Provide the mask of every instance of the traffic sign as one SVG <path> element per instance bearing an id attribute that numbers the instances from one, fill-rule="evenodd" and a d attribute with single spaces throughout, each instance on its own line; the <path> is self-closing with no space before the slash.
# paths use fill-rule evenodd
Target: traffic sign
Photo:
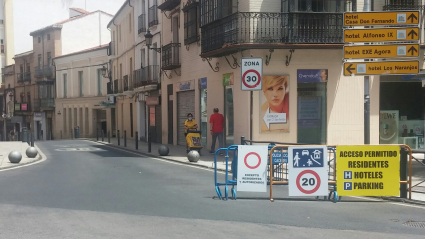
<path id="1" fill-rule="evenodd" d="M 237 179 L 237 191 L 263 192 L 267 191 L 267 165 L 268 145 L 241 145 L 238 146 Z"/>
<path id="2" fill-rule="evenodd" d="M 337 187 L 338 195 L 343 196 L 399 196 L 400 192 L 400 154 L 400 147 L 396 145 L 365 145 L 363 146 L 337 146 L 338 162 L 336 165 L 337 169 Z"/>
<path id="3" fill-rule="evenodd" d="M 419 73 L 419 61 L 391 61 L 387 62 L 348 62 L 344 63 L 344 76 L 361 75 L 396 75 L 411 74 L 415 74 Z"/>
<path id="4" fill-rule="evenodd" d="M 370 29 L 348 29 L 344 30 L 344 43 L 365 42 L 383 42 L 388 41 L 392 42 L 419 41 L 419 27 L 414 27 L 412 28 L 386 28 L 376 29 L 378 28 Z"/>
<path id="5" fill-rule="evenodd" d="M 283 150 L 279 149 L 277 149 L 272 152 L 272 163 L 275 164 L 284 163 L 288 163 L 288 154 L 287 152 L 283 152 Z"/>
<path id="6" fill-rule="evenodd" d="M 344 26 L 361 26 L 382 25 L 390 26 L 393 25 L 415 25 L 419 24 L 419 11 L 405 11 L 401 12 L 348 12 L 344 13 Z"/>
<path id="7" fill-rule="evenodd" d="M 352 46 L 344 46 L 344 58 L 347 59 L 382 58 L 405 57 L 419 57 L 419 44 L 399 44 L 397 45 L 364 45 L 360 46 L 356 45 Z"/>
<path id="8" fill-rule="evenodd" d="M 328 162 L 327 155 L 327 146 L 322 146 L 318 147 L 288 147 L 288 159 L 289 179 L 288 183 L 289 189 L 289 196 L 326 196 L 328 193 L 328 177 L 327 166 Z"/>
<path id="9" fill-rule="evenodd" d="M 262 58 L 242 58 L 241 73 L 242 78 L 241 82 L 241 86 L 242 90 L 247 91 L 258 91 L 262 90 L 262 70 L 263 66 L 262 62 Z"/>

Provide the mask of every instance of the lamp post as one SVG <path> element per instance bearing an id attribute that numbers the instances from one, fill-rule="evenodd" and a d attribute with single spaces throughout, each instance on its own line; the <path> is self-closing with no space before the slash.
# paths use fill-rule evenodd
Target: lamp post
<path id="1" fill-rule="evenodd" d="M 150 47 L 152 44 L 152 40 L 153 36 L 150 32 L 149 29 L 145 35 L 145 42 L 148 49 L 147 54 L 147 77 L 148 79 L 145 80 L 148 80 L 149 79 L 150 74 L 149 69 L 149 62 L 150 64 L 149 58 L 150 52 L 149 54 Z"/>

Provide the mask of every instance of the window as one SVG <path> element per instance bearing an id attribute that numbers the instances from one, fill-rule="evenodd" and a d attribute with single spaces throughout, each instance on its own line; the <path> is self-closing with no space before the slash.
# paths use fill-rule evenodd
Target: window
<path id="1" fill-rule="evenodd" d="M 83 82 L 84 84 L 83 79 L 83 71 L 79 71 L 78 73 L 79 81 L 79 92 L 80 96 L 83 96 L 83 92 L 84 94 L 83 90 L 84 89 L 83 87 Z"/>
<path id="2" fill-rule="evenodd" d="M 47 40 L 50 40 L 50 34 L 47 34 Z"/>
<path id="3" fill-rule="evenodd" d="M 121 25 L 118 25 L 118 30 L 119 40 L 121 43 Z"/>
<path id="4" fill-rule="evenodd" d="M 237 0 L 202 0 L 204 1 L 200 1 L 200 22 L 201 26 L 202 26 L 217 20 L 229 15 L 237 11 Z"/>
<path id="5" fill-rule="evenodd" d="M 286 9 L 290 9 L 290 11 L 301 12 L 335 12 L 352 11 L 348 9 L 355 10 L 356 0 L 331 0 L 327 1 L 315 0 L 287 0 L 288 8 L 284 7 Z"/>
<path id="6" fill-rule="evenodd" d="M 197 2 L 193 2 L 193 3 L 183 8 L 184 14 L 184 44 L 187 45 L 192 43 L 198 41 L 198 36 L 197 15 L 197 7 L 198 3 Z"/>
<path id="7" fill-rule="evenodd" d="M 38 87 L 38 96 L 40 99 L 53 98 L 54 98 L 54 85 L 50 84 L 39 84 Z"/>
<path id="8" fill-rule="evenodd" d="M 50 66 L 51 64 L 51 52 L 47 52 L 47 65 Z"/>
<path id="9" fill-rule="evenodd" d="M 38 39 L 38 43 L 42 42 L 41 41 L 41 37 L 39 35 Z"/>
<path id="10" fill-rule="evenodd" d="M 158 14 L 157 5 L 157 0 L 153 0 L 153 5 L 149 8 L 148 13 L 149 27 L 154 26 L 158 24 L 158 17 L 157 12 Z"/>
<path id="11" fill-rule="evenodd" d="M 38 57 L 38 67 L 42 66 L 41 65 L 41 54 L 39 54 Z"/>
<path id="12" fill-rule="evenodd" d="M 4 53 L 4 46 L 3 39 L 1 39 L 1 53 Z"/>
<path id="13" fill-rule="evenodd" d="M 103 77 L 102 75 L 102 71 L 103 70 L 99 69 L 97 71 L 97 81 L 98 91 L 98 95 L 102 95 L 103 93 L 103 86 L 102 81 Z"/>
<path id="14" fill-rule="evenodd" d="M 63 94 L 64 98 L 67 98 L 67 74 L 63 74 Z"/>

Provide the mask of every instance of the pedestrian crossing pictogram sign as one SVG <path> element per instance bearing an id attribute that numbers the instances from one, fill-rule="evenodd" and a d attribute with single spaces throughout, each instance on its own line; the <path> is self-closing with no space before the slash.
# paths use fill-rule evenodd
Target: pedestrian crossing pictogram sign
<path id="1" fill-rule="evenodd" d="M 288 182 L 289 188 L 289 196 L 326 196 L 328 193 L 328 180 L 327 159 L 327 146 L 321 147 L 288 147 L 288 160 L 289 178 Z"/>

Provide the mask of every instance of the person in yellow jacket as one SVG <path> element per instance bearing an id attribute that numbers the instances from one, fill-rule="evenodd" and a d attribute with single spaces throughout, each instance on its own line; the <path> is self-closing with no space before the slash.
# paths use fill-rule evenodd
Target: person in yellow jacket
<path id="1" fill-rule="evenodd" d="M 186 120 L 184 124 L 185 128 L 185 138 L 187 135 L 187 131 L 190 130 L 196 130 L 198 127 L 196 122 L 193 118 L 193 117 L 192 113 L 188 113 L 187 115 L 188 119 Z"/>

